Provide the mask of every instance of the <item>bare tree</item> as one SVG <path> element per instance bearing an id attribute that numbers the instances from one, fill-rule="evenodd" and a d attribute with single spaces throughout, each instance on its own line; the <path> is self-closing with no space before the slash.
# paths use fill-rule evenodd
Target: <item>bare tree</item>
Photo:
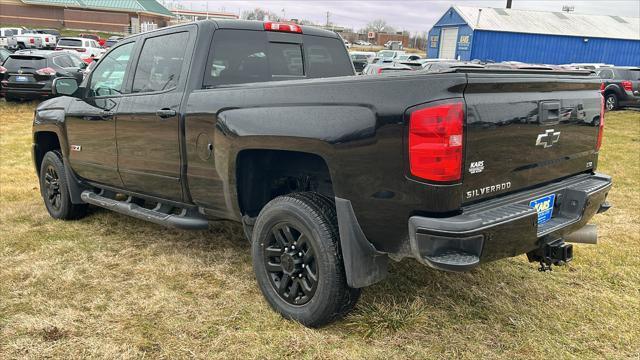
<path id="1" fill-rule="evenodd" d="M 241 18 L 247 20 L 254 20 L 263 21 L 267 20 L 272 21 L 279 21 L 282 19 L 276 14 L 260 8 L 255 8 L 255 9 L 243 12 Z"/>
<path id="2" fill-rule="evenodd" d="M 383 32 L 393 32 L 395 31 L 393 27 L 387 24 L 387 23 L 384 19 L 380 18 L 381 19 L 376 19 L 372 21 L 366 25 L 366 31 Z"/>

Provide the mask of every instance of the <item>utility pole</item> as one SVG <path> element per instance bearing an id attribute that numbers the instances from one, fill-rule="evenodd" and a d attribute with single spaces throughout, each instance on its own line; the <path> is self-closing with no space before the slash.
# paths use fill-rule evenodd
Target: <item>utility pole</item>
<path id="1" fill-rule="evenodd" d="M 329 18 L 330 14 L 328 10 L 326 13 L 326 27 L 328 27 L 330 22 L 329 23 Z"/>

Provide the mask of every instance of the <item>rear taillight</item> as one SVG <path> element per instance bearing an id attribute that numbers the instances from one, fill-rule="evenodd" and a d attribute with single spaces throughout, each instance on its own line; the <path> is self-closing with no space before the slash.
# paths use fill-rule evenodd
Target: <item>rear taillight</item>
<path id="1" fill-rule="evenodd" d="M 35 42 L 35 39 L 33 38 L 29 38 L 29 42 L 32 44 L 36 43 Z"/>
<path id="2" fill-rule="evenodd" d="M 47 37 L 45 37 L 45 42 L 49 42 L 49 38 Z"/>
<path id="3" fill-rule="evenodd" d="M 601 92 L 604 92 L 605 88 L 605 83 L 603 82 L 601 82 L 600 89 Z"/>
<path id="4" fill-rule="evenodd" d="M 632 85 L 631 81 L 628 81 L 626 80 L 621 82 L 622 87 L 627 91 L 632 91 Z"/>
<path id="5" fill-rule="evenodd" d="M 460 180 L 463 154 L 463 135 L 464 105 L 461 101 L 451 103 L 444 103 L 412 111 L 409 120 L 409 155 L 410 171 L 413 176 L 430 181 L 441 182 L 451 182 Z"/>
<path id="6" fill-rule="evenodd" d="M 8 71 L 7 70 L 5 67 L 1 66 L 0 67 L 0 74 L 4 74 Z"/>
<path id="7" fill-rule="evenodd" d="M 382 74 L 383 73 L 383 69 L 381 68 L 380 67 L 377 71 L 377 74 Z"/>
<path id="8" fill-rule="evenodd" d="M 86 49 L 84 48 L 77 48 L 76 51 L 79 52 L 86 52 Z"/>
<path id="9" fill-rule="evenodd" d="M 605 101 L 604 96 L 601 96 L 600 118 L 596 145 L 596 151 L 599 151 L 601 147 L 603 138 L 604 125 L 605 117 Z"/>
<path id="10" fill-rule="evenodd" d="M 35 73 L 39 75 L 49 75 L 47 76 L 55 75 L 57 71 L 49 67 L 45 67 L 47 68 L 42 68 L 36 71 Z"/>
<path id="11" fill-rule="evenodd" d="M 264 25 L 264 30 L 271 31 L 285 32 L 298 33 L 302 33 L 302 29 L 299 25 L 293 24 L 282 23 L 272 22 L 265 22 Z"/>

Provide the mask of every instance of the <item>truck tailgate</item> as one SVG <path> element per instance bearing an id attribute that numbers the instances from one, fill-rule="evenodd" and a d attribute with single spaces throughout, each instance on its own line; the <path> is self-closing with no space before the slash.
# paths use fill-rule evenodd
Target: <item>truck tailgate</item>
<path id="1" fill-rule="evenodd" d="M 598 79 L 586 75 L 520 74 L 483 74 L 469 73 L 467 87 L 464 94 L 467 108 L 465 155 L 463 166 L 463 202 L 466 203 L 538 185 L 579 173 L 595 169 L 597 156 L 596 148 L 602 105 Z"/>

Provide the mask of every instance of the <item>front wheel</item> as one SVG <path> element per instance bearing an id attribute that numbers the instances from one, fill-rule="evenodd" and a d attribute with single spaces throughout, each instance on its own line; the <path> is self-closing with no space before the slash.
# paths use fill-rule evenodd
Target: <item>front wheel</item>
<path id="1" fill-rule="evenodd" d="M 615 110 L 618 106 L 618 100 L 616 95 L 614 94 L 610 94 L 606 96 L 605 103 L 606 110 L 609 111 Z"/>
<path id="2" fill-rule="evenodd" d="M 62 156 L 59 151 L 48 151 L 43 158 L 40 170 L 40 190 L 46 207 L 51 217 L 64 220 L 77 219 L 81 218 L 86 214 L 87 204 L 73 204 L 70 197 L 66 178 L 64 165 L 62 161 Z"/>
<path id="3" fill-rule="evenodd" d="M 307 326 L 315 327 L 323 325 L 341 317 L 353 309 L 360 295 L 360 289 L 350 288 L 347 284 L 340 249 L 335 206 L 329 198 L 316 193 L 307 192 L 290 194 L 273 199 L 263 208 L 258 217 L 252 235 L 252 246 L 253 266 L 260 289 L 271 307 L 287 319 L 293 319 Z"/>

